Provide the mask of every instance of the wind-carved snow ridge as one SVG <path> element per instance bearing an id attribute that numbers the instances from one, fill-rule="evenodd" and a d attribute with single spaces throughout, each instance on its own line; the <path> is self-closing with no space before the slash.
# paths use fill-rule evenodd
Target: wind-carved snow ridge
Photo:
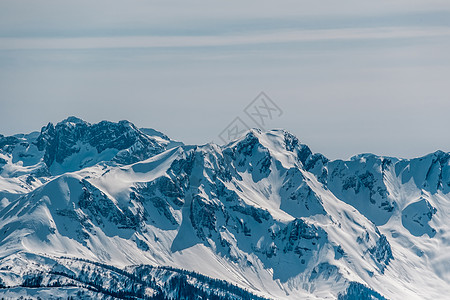
<path id="1" fill-rule="evenodd" d="M 153 129 L 139 129 L 128 121 L 91 124 L 75 117 L 70 117 L 55 125 L 50 123 L 39 132 L 8 137 L 0 136 L 0 293 L 4 298 L 47 298 L 51 295 L 64 298 L 101 299 L 109 297 L 147 299 L 254 299 L 258 297 L 276 299 L 442 299 L 450 293 L 450 234 L 448 223 L 450 216 L 450 154 L 440 151 L 415 159 L 383 157 L 370 154 L 357 155 L 347 161 L 331 161 L 319 153 L 315 153 L 286 130 L 249 130 L 243 137 L 225 145 L 186 146 Z"/>

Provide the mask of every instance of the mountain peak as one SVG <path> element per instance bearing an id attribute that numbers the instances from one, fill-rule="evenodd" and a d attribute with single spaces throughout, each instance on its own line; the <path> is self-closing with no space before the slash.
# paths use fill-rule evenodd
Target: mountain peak
<path id="1" fill-rule="evenodd" d="M 127 120 L 121 120 L 117 123 L 123 126 L 130 126 L 135 127 L 135 125 L 131 122 Z"/>
<path id="2" fill-rule="evenodd" d="M 65 119 L 57 123 L 57 125 L 61 125 L 76 124 L 82 124 L 89 125 L 91 124 L 87 122 L 82 119 L 75 116 L 70 116 Z"/>
<path id="3" fill-rule="evenodd" d="M 146 159 L 165 150 L 171 141 L 160 137 L 154 138 L 145 134 L 135 127 L 131 122 L 124 120 L 117 123 L 108 121 L 102 121 L 98 123 L 92 124 L 74 116 L 70 116 L 60 122 L 55 126 L 51 123 L 42 128 L 41 132 L 34 142 L 39 151 L 44 151 L 43 159 L 47 167 L 52 169 L 51 174 L 60 174 L 69 171 L 75 171 L 102 161 L 113 161 L 117 163 L 126 164 L 136 162 L 140 160 Z"/>

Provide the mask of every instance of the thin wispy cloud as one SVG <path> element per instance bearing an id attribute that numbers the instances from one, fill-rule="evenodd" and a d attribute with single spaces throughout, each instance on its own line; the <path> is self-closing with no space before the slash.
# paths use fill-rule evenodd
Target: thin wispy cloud
<path id="1" fill-rule="evenodd" d="M 325 41 L 342 40 L 357 40 L 406 39 L 430 37 L 441 37 L 450 36 L 450 28 L 446 27 L 378 27 L 374 28 L 353 28 L 331 29 L 297 30 L 283 30 L 264 32 L 252 32 L 233 35 L 173 36 L 123 36 L 105 37 L 35 38 L 0 38 L 0 50 L 36 49 L 97 49 L 120 48 L 150 48 L 173 47 L 194 47 L 227 46 L 282 43 Z"/>

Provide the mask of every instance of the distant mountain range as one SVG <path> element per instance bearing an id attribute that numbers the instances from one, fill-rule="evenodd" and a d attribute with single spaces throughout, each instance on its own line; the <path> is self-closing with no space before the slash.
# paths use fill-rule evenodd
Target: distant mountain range
<path id="1" fill-rule="evenodd" d="M 38 132 L 0 137 L 0 298 L 16 299 L 22 296 L 28 299 L 136 299 L 446 299 L 450 293 L 450 153 L 439 151 L 419 158 L 405 159 L 365 154 L 356 155 L 349 160 L 330 160 L 301 143 L 296 137 L 284 130 L 261 131 L 253 128 L 240 138 L 226 145 L 184 145 L 153 129 L 139 129 L 128 121 L 89 123 L 75 117 L 70 117 L 55 125 L 50 123 Z"/>

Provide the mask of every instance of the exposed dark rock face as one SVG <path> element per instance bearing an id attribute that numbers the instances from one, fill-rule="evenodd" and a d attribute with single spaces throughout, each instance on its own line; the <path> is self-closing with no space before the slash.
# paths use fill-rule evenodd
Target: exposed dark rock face
<path id="1" fill-rule="evenodd" d="M 377 292 L 370 288 L 360 283 L 356 282 L 351 282 L 345 293 L 343 293 L 339 294 L 338 299 L 339 300 L 387 300 L 387 299 Z"/>
<path id="2" fill-rule="evenodd" d="M 399 161 L 395 166 L 395 173 L 402 178 L 402 183 L 409 182 L 411 179 L 416 184 L 418 188 L 421 188 L 434 194 L 440 190 L 444 193 L 450 193 L 450 153 L 446 153 L 442 151 L 437 151 L 423 157 L 407 160 Z"/>
<path id="3" fill-rule="evenodd" d="M 114 149 L 118 151 L 112 160 L 122 164 L 128 164 L 146 159 L 165 150 L 163 146 L 159 145 L 156 141 L 143 133 L 131 123 L 127 121 L 121 121 L 116 123 L 105 121 L 95 124 L 90 124 L 80 119 L 74 117 L 70 117 L 65 120 L 55 125 L 51 123 L 41 129 L 41 133 L 35 142 L 39 150 L 45 152 L 44 157 L 44 161 L 49 168 L 54 162 L 61 163 L 68 157 L 79 152 L 82 145 L 86 144 L 96 149 L 98 154 L 108 149 Z"/>
<path id="4" fill-rule="evenodd" d="M 394 163 L 391 159 L 379 157 L 371 154 L 365 154 L 353 158 L 349 161 L 343 161 L 339 160 L 327 163 L 328 175 L 327 186 L 336 196 L 355 207 L 377 225 L 385 224 L 391 216 L 396 204 L 389 196 L 384 180 L 384 175 L 387 167 Z"/>
<path id="5" fill-rule="evenodd" d="M 384 270 L 391 260 L 394 259 L 392 252 L 391 247 L 385 235 L 381 234 L 380 238 L 377 241 L 375 246 L 369 249 L 369 252 L 373 255 L 374 259 L 378 262 L 379 266 L 381 272 L 384 272 Z"/>
<path id="6" fill-rule="evenodd" d="M 251 174 L 254 181 L 257 182 L 264 178 L 267 178 L 271 172 L 270 166 L 271 164 L 271 156 L 269 150 L 261 144 L 254 132 L 249 132 L 244 139 L 237 143 L 234 147 L 225 149 L 224 154 L 226 155 L 234 161 L 234 165 L 239 172 L 247 171 Z"/>
<path id="7" fill-rule="evenodd" d="M 407 206 L 402 212 L 402 223 L 405 228 L 409 230 L 409 232 L 415 236 L 421 236 L 427 233 L 429 237 L 434 237 L 437 231 L 428 224 L 431 220 L 433 216 L 438 211 L 427 200 L 422 198 L 418 201 L 412 203 Z"/>

